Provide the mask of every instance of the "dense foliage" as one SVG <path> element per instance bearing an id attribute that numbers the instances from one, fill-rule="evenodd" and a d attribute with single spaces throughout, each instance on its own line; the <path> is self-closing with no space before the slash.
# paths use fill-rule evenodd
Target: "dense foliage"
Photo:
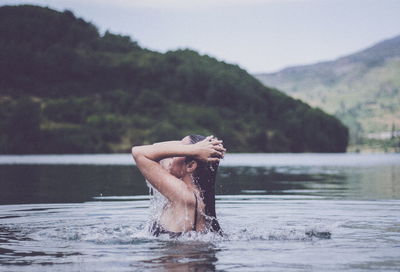
<path id="1" fill-rule="evenodd" d="M 191 133 L 215 135 L 223 139 L 230 151 L 253 152 L 344 152 L 347 146 L 348 130 L 337 119 L 300 101 L 291 98 L 274 89 L 266 88 L 240 67 L 224 63 L 208 56 L 202 56 L 191 50 L 172 51 L 162 54 L 144 49 L 127 37 L 106 32 L 103 36 L 99 34 L 95 26 L 75 17 L 70 11 L 59 12 L 46 8 L 31 6 L 5 6 L 0 8 L 0 132 L 0 153 L 59 153 L 114 152 L 127 151 L 132 145 L 179 138 Z"/>

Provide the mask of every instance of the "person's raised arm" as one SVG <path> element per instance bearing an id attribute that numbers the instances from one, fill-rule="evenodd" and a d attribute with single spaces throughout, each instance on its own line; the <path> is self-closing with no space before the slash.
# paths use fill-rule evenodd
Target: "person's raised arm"
<path id="1" fill-rule="evenodd" d="M 158 162 L 164 158 L 173 157 L 190 156 L 200 160 L 212 162 L 215 161 L 219 161 L 225 151 L 222 145 L 222 141 L 218 140 L 209 135 L 206 139 L 195 144 L 184 144 L 180 141 L 173 141 L 157 143 L 152 145 L 136 146 L 132 148 L 132 154 L 137 166 L 146 179 L 162 194 L 171 201 L 180 201 L 189 202 L 193 199 L 191 194 L 188 194 L 188 189 L 184 183 L 164 169 Z"/>
<path id="2" fill-rule="evenodd" d="M 181 141 L 168 141 L 166 142 L 162 142 L 151 145 L 134 146 L 132 149 L 132 154 L 136 162 L 136 157 L 143 155 L 147 158 L 153 161 L 159 161 L 165 158 L 171 157 L 188 156 L 192 156 L 193 149 L 188 145 L 183 144 Z"/>

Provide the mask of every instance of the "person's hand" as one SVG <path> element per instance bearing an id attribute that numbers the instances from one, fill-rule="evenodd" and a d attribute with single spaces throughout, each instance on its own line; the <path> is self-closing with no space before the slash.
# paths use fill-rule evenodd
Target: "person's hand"
<path id="1" fill-rule="evenodd" d="M 217 162 L 222 158 L 223 158 L 226 151 L 222 143 L 222 140 L 219 140 L 213 136 L 208 136 L 202 141 L 198 142 L 195 144 L 193 144 L 194 152 L 194 156 L 195 158 L 203 161 L 212 162 Z"/>

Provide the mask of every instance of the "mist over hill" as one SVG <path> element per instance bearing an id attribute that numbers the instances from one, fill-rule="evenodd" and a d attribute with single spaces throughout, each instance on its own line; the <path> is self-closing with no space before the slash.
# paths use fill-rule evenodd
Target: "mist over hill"
<path id="1" fill-rule="evenodd" d="M 345 152 L 348 139 L 348 130 L 340 121 L 318 109 L 313 108 L 274 89 L 266 87 L 238 66 L 228 64 L 190 50 L 171 51 L 163 54 L 145 49 L 129 37 L 107 32 L 101 36 L 94 25 L 79 18 L 69 11 L 60 12 L 47 8 L 25 5 L 0 7 L 0 153 L 75 153 L 126 152 L 134 145 L 181 138 L 187 134 L 194 133 L 207 135 L 212 134 L 222 138 L 229 151 L 242 152 Z"/>
<path id="2" fill-rule="evenodd" d="M 261 74 L 255 75 L 263 84 L 277 88 L 290 95 L 305 101 L 313 106 L 317 106 L 337 117 L 350 128 L 351 140 L 354 145 L 366 138 L 400 128 L 400 36 L 398 36 L 378 43 L 366 49 L 350 55 L 342 57 L 332 61 L 327 61 L 309 65 L 289 67 L 275 73 Z"/>

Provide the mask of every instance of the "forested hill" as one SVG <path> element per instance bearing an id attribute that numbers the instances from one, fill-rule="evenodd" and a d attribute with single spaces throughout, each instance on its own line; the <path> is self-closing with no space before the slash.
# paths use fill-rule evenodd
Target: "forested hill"
<path id="1" fill-rule="evenodd" d="M 179 50 L 162 54 L 144 49 L 128 37 L 109 33 L 100 35 L 95 26 L 75 17 L 71 11 L 60 12 L 36 6 L 2 6 L 0 12 L 0 153 L 70 153 L 125 152 L 133 145 L 180 138 L 190 133 L 213 134 L 223 139 L 230 152 L 342 152 L 346 150 L 348 135 L 347 128 L 335 118 L 298 100 L 293 99 L 276 90 L 265 87 L 240 67 L 224 63 L 208 56 L 202 56 L 191 50 Z"/>
<path id="2" fill-rule="evenodd" d="M 344 122 L 350 129 L 352 144 L 360 144 L 364 142 L 364 137 L 371 137 L 371 135 L 398 129 L 400 124 L 400 35 L 378 43 L 361 51 L 334 60 L 308 65 L 286 68 L 276 73 L 255 75 L 259 80 L 268 86 L 273 86 L 314 106 L 318 106 L 329 113 L 334 114 Z"/>

